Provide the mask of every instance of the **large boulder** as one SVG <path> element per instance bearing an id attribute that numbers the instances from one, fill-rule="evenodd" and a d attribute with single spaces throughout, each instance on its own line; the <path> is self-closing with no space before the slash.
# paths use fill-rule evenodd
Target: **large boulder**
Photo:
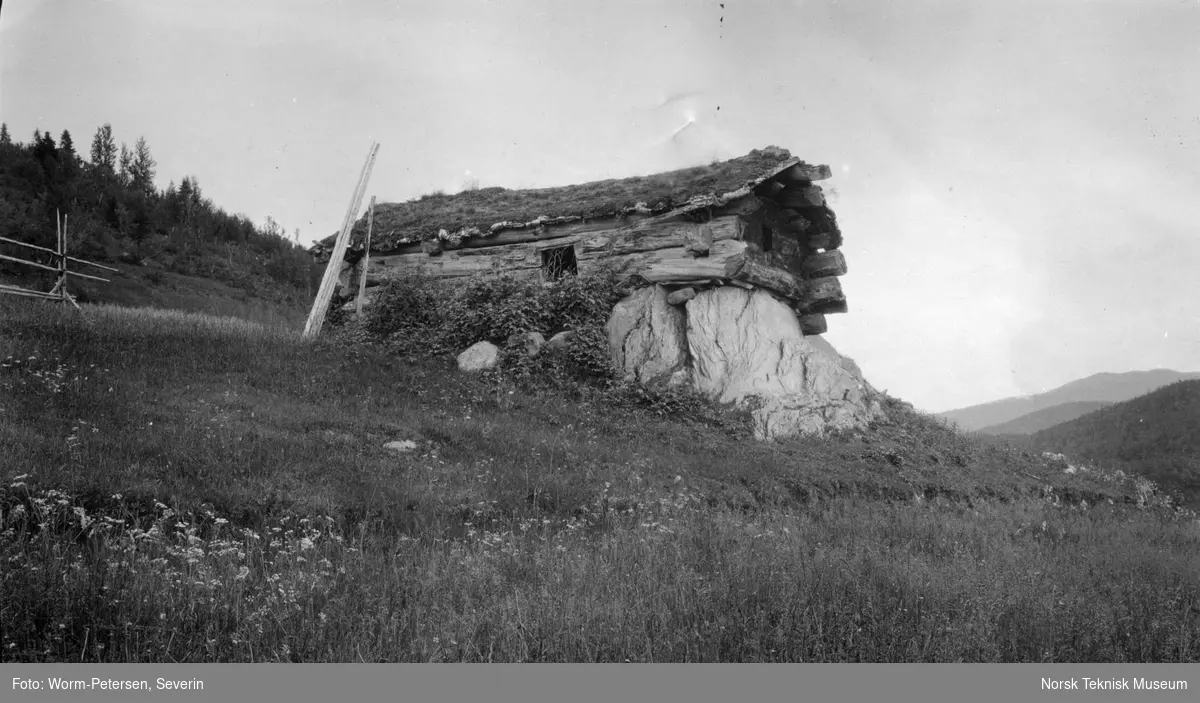
<path id="1" fill-rule="evenodd" d="M 656 285 L 639 289 L 615 305 L 606 327 L 611 356 L 616 369 L 624 378 L 644 383 L 659 381 L 678 383 L 687 379 L 688 346 L 684 311 L 668 303 L 666 289 Z"/>
<path id="2" fill-rule="evenodd" d="M 825 339 L 804 336 L 793 310 L 766 291 L 721 287 L 702 292 L 686 303 L 688 340 L 693 382 L 699 391 L 720 402 L 743 403 L 755 399 L 754 419 L 757 438 L 772 439 L 864 426 L 883 412 L 854 362 L 842 357 Z"/>

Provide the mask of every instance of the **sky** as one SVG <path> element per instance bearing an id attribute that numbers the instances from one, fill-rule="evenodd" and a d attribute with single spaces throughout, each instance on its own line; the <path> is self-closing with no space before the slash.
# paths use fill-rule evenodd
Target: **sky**
<path id="1" fill-rule="evenodd" d="M 261 223 L 270 215 L 305 244 L 338 231 L 372 140 L 381 145 L 366 195 L 394 203 L 437 190 L 456 193 L 470 181 L 513 188 L 549 187 L 693 166 L 777 144 L 810 163 L 831 165 L 834 177 L 821 183 L 844 231 L 849 313 L 830 316 L 826 339 L 857 362 L 871 384 L 933 413 L 1052 388 L 1094 373 L 1156 368 L 1200 369 L 1200 0 L 964 0 L 896 2 L 615 0 L 588 3 L 553 0 L 326 1 L 6 0 L 0 13 L 0 116 L 16 139 L 69 129 L 83 154 L 99 124 L 111 123 L 118 143 L 145 137 L 158 164 L 159 186 L 192 174 L 215 204 Z"/>

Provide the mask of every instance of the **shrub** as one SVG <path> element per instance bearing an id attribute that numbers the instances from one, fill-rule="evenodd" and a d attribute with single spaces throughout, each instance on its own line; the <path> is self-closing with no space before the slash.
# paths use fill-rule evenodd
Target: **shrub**
<path id="1" fill-rule="evenodd" d="M 580 276 L 569 276 L 549 286 L 506 274 L 477 276 L 458 283 L 418 276 L 389 282 L 378 294 L 365 322 L 365 330 L 379 339 L 387 339 L 392 349 L 400 355 L 434 356 L 455 353 L 481 340 L 503 344 L 511 334 L 535 330 L 548 337 L 560 331 L 570 330 L 575 333 L 567 351 L 539 356 L 544 370 L 573 370 L 589 377 L 609 374 L 607 348 L 603 327 L 613 306 L 628 290 L 615 270 L 604 267 Z M 521 362 L 514 357 L 505 361 L 514 372 Z"/>

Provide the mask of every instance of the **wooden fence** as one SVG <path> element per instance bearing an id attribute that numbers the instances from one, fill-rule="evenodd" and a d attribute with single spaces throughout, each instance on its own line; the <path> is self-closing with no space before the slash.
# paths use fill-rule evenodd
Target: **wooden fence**
<path id="1" fill-rule="evenodd" d="M 59 222 L 56 216 L 57 234 L 57 246 L 55 250 L 22 242 L 4 237 L 0 237 L 0 242 L 11 244 L 50 254 L 54 263 L 49 265 L 1 254 L 0 259 L 50 271 L 57 274 L 56 283 L 50 292 L 42 292 L 0 283 L 0 294 L 5 294 L 55 300 L 65 303 L 69 302 L 78 309 L 78 304 L 67 288 L 67 281 L 70 276 L 109 283 L 109 279 L 68 270 L 68 261 L 118 273 L 118 269 L 108 267 L 67 255 L 67 239 L 66 216 Z"/>

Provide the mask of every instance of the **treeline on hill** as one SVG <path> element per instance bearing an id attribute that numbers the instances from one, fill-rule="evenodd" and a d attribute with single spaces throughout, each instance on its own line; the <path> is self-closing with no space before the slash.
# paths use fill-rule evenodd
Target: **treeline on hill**
<path id="1" fill-rule="evenodd" d="M 255 295 L 291 301 L 310 294 L 317 269 L 310 257 L 270 216 L 261 228 L 243 215 L 226 213 L 204 196 L 195 176 L 187 176 L 163 190 L 155 189 L 156 163 L 144 138 L 139 137 L 131 150 L 124 142 L 118 147 L 109 123 L 97 128 L 86 161 L 78 152 L 71 134 L 63 129 L 58 140 L 38 128 L 29 144 L 13 141 L 6 125 L 0 125 L 0 236 L 54 248 L 57 214 L 68 216 L 68 251 L 72 256 L 100 262 L 120 260 L 157 270 L 215 279 L 242 288 Z M 0 261 L 0 273 L 16 278 L 28 277 L 30 268 Z"/>
<path id="2" fill-rule="evenodd" d="M 1022 443 L 1039 450 L 1061 452 L 1075 461 L 1135 471 L 1166 487 L 1180 491 L 1189 502 L 1200 502 L 1200 380 L 1189 380 L 1172 384 L 1140 397 L 1108 407 L 1031 435 Z"/>

